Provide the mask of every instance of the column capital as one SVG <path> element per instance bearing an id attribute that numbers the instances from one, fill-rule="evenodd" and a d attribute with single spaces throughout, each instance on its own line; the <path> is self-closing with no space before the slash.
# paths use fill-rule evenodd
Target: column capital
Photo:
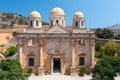
<path id="1" fill-rule="evenodd" d="M 38 67 L 38 73 L 41 77 L 44 73 L 44 68 L 42 67 Z"/>

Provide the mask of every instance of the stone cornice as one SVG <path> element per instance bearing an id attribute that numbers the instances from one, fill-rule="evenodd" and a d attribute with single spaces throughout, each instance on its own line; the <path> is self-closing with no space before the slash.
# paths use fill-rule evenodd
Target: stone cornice
<path id="1" fill-rule="evenodd" d="M 29 38 L 27 39 L 32 38 L 66 38 L 70 39 L 77 38 L 96 38 L 94 33 L 15 33 L 12 35 L 16 38 Z"/>

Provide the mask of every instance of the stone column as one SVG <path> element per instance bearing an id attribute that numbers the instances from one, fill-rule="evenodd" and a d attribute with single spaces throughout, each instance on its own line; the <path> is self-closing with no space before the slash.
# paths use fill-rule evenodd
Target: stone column
<path id="1" fill-rule="evenodd" d="M 17 48 L 17 58 L 19 61 L 22 67 L 23 69 L 24 67 L 24 57 L 23 48 L 23 44 L 19 39 L 16 46 Z"/>
<path id="2" fill-rule="evenodd" d="M 37 57 L 36 55 L 37 59 L 37 67 L 41 66 L 40 65 L 40 50 L 39 39 L 35 40 L 35 45 L 37 45 Z"/>
<path id="3" fill-rule="evenodd" d="M 44 69 L 43 64 L 43 47 L 44 46 L 40 45 L 40 51 L 39 49 L 40 55 L 40 64 L 38 68 L 38 73 L 41 77 L 44 73 Z"/>
<path id="4" fill-rule="evenodd" d="M 75 70 L 74 59 L 75 49 L 73 44 L 72 47 L 72 66 L 70 68 L 70 75 L 75 75 Z"/>
<path id="5" fill-rule="evenodd" d="M 80 29 L 81 27 L 81 19 L 78 23 L 79 27 Z"/>
<path id="6" fill-rule="evenodd" d="M 28 67 L 28 57 L 27 59 L 28 56 L 27 55 L 29 54 L 28 47 L 28 42 L 29 41 L 25 40 L 23 42 L 23 49 L 24 61 L 24 66 L 25 68 Z"/>
<path id="7" fill-rule="evenodd" d="M 19 48 L 20 54 L 19 52 L 20 59 L 20 63 L 23 68 L 23 62 L 22 64 L 23 60 L 23 52 L 22 54 L 23 51 L 21 45 Z"/>
<path id="8" fill-rule="evenodd" d="M 91 44 L 91 48 L 92 50 L 91 49 L 92 61 L 92 67 L 94 67 L 95 61 L 94 63 L 95 55 L 95 39 L 90 42 L 92 42 Z"/>
<path id="9" fill-rule="evenodd" d="M 63 58 L 62 56 L 60 60 L 61 64 L 60 62 L 61 66 L 61 73 L 64 74 L 65 73 L 64 68 Z"/>
<path id="10" fill-rule="evenodd" d="M 72 67 L 74 67 L 74 52 L 75 54 L 74 46 L 72 46 Z"/>
<path id="11" fill-rule="evenodd" d="M 54 62 L 53 64 L 53 58 L 49 59 L 51 60 L 51 74 L 53 74 L 53 66 Z"/>
<path id="12" fill-rule="evenodd" d="M 22 44 L 20 40 L 21 39 L 17 39 L 16 48 L 17 46 L 17 58 L 19 61 L 21 65 L 22 62 L 21 57 L 22 59 L 21 53 L 22 55 L 21 51 L 22 47 L 21 49 L 21 44 Z"/>
<path id="13" fill-rule="evenodd" d="M 19 62 L 20 60 L 20 45 L 17 41 L 16 48 L 17 46 L 17 58 Z"/>

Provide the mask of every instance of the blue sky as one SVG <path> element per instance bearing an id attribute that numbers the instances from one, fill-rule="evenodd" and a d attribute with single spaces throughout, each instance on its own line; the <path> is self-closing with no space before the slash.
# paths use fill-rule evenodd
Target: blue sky
<path id="1" fill-rule="evenodd" d="M 90 28 L 103 27 L 109 26 L 120 23 L 120 0 L 0 0 L 0 12 L 11 12 L 21 14 L 27 17 L 28 17 L 31 11 L 35 10 L 39 12 L 40 12 L 41 16 L 42 16 L 42 20 L 46 22 L 49 22 L 49 17 L 51 9 L 57 6 L 62 8 L 64 11 L 66 15 L 66 23 L 67 25 L 71 25 L 72 23 L 73 14 L 77 11 L 80 11 L 84 13 L 86 21 L 86 27 Z"/>

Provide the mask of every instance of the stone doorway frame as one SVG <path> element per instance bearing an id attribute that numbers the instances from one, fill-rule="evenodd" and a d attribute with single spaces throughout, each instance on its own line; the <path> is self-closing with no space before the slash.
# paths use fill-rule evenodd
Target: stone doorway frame
<path id="1" fill-rule="evenodd" d="M 51 71 L 50 69 L 52 75 L 54 73 L 53 70 L 53 65 L 54 67 L 53 61 L 54 63 L 54 58 L 60 58 L 60 74 L 64 74 L 64 54 L 62 53 L 63 54 L 57 53 L 51 53 L 50 56 L 50 63 L 51 69 L 50 67 Z"/>

